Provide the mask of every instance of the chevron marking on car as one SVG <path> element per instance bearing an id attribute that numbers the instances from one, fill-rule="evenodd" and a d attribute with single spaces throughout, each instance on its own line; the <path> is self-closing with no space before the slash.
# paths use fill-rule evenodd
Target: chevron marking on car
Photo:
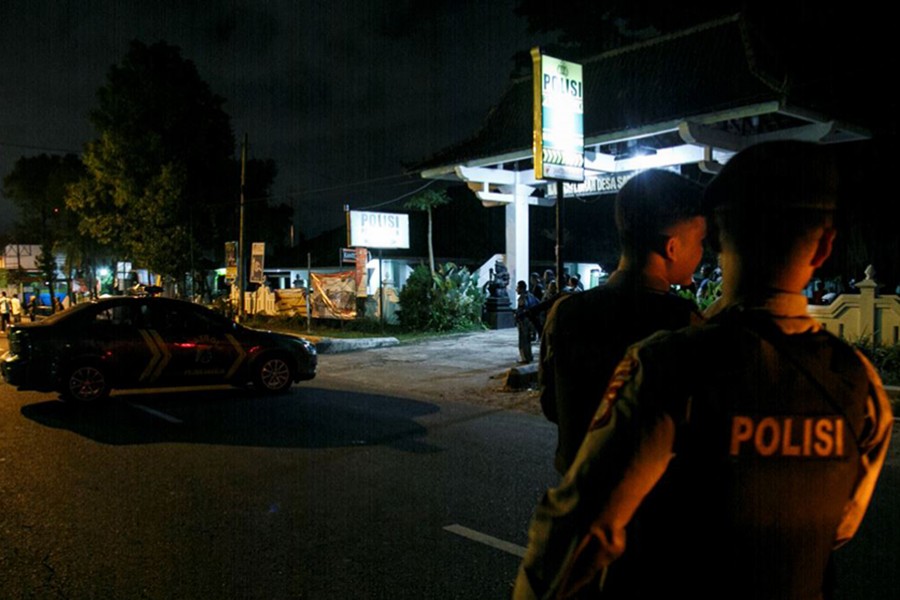
<path id="1" fill-rule="evenodd" d="M 225 336 L 235 349 L 238 355 L 235 361 L 231 366 L 226 375 L 226 379 L 230 379 L 236 372 L 240 365 L 246 357 L 246 353 L 238 341 L 230 334 L 225 334 Z"/>
<path id="2" fill-rule="evenodd" d="M 154 330 L 149 330 L 149 332 L 162 354 L 162 358 L 154 370 L 149 381 L 153 381 L 159 378 L 162 372 L 171 360 L 171 353 L 162 337 Z"/>
<path id="3" fill-rule="evenodd" d="M 151 359 L 140 376 L 139 381 L 145 381 L 150 375 L 161 358 L 162 354 L 150 334 L 147 330 L 140 329 L 139 331 L 151 353 Z"/>

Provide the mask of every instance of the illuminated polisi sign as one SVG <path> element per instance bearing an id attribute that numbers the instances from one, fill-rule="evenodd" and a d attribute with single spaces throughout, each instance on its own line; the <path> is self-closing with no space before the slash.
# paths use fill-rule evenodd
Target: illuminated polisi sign
<path id="1" fill-rule="evenodd" d="M 395 249 L 409 249 L 409 219 L 407 214 L 397 213 L 385 213 L 361 211 L 348 211 L 348 246 L 355 247 Z"/>
<path id="2" fill-rule="evenodd" d="M 533 152 L 536 178 L 580 182 L 584 180 L 584 137 L 583 128 L 584 94 L 581 65 L 542 55 L 539 48 L 532 48 L 534 80 L 534 105 Z"/>

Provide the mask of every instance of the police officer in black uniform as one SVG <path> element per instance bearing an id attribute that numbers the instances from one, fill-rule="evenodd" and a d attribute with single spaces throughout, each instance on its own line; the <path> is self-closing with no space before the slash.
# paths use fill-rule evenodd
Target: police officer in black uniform
<path id="1" fill-rule="evenodd" d="M 694 303 L 671 292 L 672 285 L 688 285 L 702 256 L 706 225 L 701 209 L 702 189 L 698 184 L 669 171 L 652 169 L 638 174 L 627 182 L 616 198 L 616 224 L 620 240 L 621 255 L 618 267 L 605 285 L 577 294 L 567 294 L 549 311 L 541 341 L 540 381 L 542 410 L 547 418 L 558 425 L 558 444 L 555 460 L 556 469 L 563 474 L 574 458 L 599 403 L 598 387 L 604 387 L 628 346 L 662 329 L 674 330 L 702 320 Z"/>
<path id="2" fill-rule="evenodd" d="M 770 142 L 748 148 L 731 159 L 705 193 L 717 228 L 723 274 L 723 294 L 704 325 L 658 334 L 630 348 L 615 373 L 574 462 L 558 488 L 548 490 L 538 507 L 531 526 L 529 547 L 516 582 L 515 599 L 571 597 L 638 598 L 821 599 L 827 595 L 826 572 L 831 552 L 855 534 L 870 500 L 888 448 L 892 419 L 889 403 L 875 369 L 855 349 L 825 331 L 808 315 L 802 290 L 830 253 L 835 233 L 836 171 L 826 148 L 801 142 Z"/>

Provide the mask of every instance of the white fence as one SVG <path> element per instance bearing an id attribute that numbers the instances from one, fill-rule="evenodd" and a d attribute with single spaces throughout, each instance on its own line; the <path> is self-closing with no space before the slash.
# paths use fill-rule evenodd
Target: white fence
<path id="1" fill-rule="evenodd" d="M 874 271 L 871 266 L 866 271 L 866 278 L 855 285 L 859 293 L 855 294 L 841 294 L 830 305 L 810 305 L 809 313 L 820 322 L 829 331 L 851 342 L 867 340 L 876 345 L 891 345 L 900 343 L 900 297 L 893 295 L 878 295 L 878 283 L 874 279 Z"/>

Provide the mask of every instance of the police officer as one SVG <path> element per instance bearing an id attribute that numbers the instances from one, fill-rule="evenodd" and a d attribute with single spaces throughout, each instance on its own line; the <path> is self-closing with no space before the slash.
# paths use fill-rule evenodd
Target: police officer
<path id="1" fill-rule="evenodd" d="M 825 331 L 807 314 L 803 291 L 816 269 L 829 257 L 835 233 L 836 171 L 826 148 L 800 142 L 770 142 L 748 148 L 733 157 L 707 189 L 706 196 L 719 237 L 724 291 L 704 325 L 658 334 L 630 348 L 606 391 L 576 458 L 558 488 L 549 490 L 539 504 L 531 525 L 529 547 L 516 581 L 515 598 L 595 597 L 602 587 L 602 598 L 657 598 L 820 599 L 827 593 L 826 572 L 832 550 L 855 535 L 870 500 L 888 447 L 892 422 L 890 406 L 876 371 L 858 351 Z"/>
<path id="2" fill-rule="evenodd" d="M 605 285 L 577 294 L 566 294 L 549 312 L 542 337 L 539 376 L 542 387 L 540 400 L 545 417 L 558 424 L 558 444 L 555 460 L 556 469 L 563 474 L 574 458 L 599 403 L 597 388 L 604 387 L 628 346 L 661 329 L 678 329 L 701 320 L 695 304 L 671 292 L 671 285 L 689 285 L 702 255 L 706 224 L 701 212 L 702 187 L 672 172 L 652 169 L 639 174 L 629 180 L 616 197 L 615 215 L 621 250 L 619 265 Z"/>

